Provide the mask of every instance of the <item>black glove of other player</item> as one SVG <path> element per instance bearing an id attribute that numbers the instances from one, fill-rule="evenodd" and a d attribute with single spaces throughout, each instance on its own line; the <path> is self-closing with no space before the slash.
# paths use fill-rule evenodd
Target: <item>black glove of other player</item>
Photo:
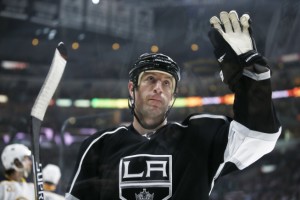
<path id="1" fill-rule="evenodd" d="M 250 18 L 248 14 L 243 14 L 240 20 L 236 11 L 231 11 L 228 13 L 223 10 L 220 14 L 220 19 L 214 15 L 210 20 L 212 28 L 209 32 L 209 37 L 215 49 L 214 52 L 217 59 L 220 65 L 221 69 L 220 75 L 223 82 L 229 85 L 230 89 L 234 91 L 234 86 L 243 74 L 243 68 L 256 64 L 267 66 L 267 63 L 263 56 L 258 53 L 256 49 L 255 42 L 251 34 L 250 23 Z"/>

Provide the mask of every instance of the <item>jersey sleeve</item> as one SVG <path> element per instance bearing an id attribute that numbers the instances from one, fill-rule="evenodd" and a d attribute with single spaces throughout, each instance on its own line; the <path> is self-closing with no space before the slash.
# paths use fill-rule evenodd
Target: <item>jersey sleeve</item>
<path id="1" fill-rule="evenodd" d="M 236 165 L 238 169 L 243 169 L 263 156 L 273 150 L 281 132 L 281 126 L 276 114 L 276 112 L 272 101 L 271 76 L 270 69 L 259 65 L 253 65 L 252 68 L 245 69 L 244 73 L 236 88 L 234 106 L 233 105 L 234 113 L 234 119 L 230 124 L 228 140 L 228 145 L 225 152 L 228 159 Z"/>
<path id="2" fill-rule="evenodd" d="M 281 126 L 276 114 L 272 100 L 271 79 L 270 69 L 257 66 L 252 66 L 252 68 L 245 69 L 242 77 L 235 87 L 235 98 L 233 107 L 234 113 L 234 119 L 230 122 L 228 130 L 228 139 L 224 154 L 223 162 L 219 166 L 214 176 L 213 180 L 236 169 L 242 170 L 273 150 L 281 132 Z"/>
<path id="3" fill-rule="evenodd" d="M 235 93 L 234 110 L 234 119 L 237 123 L 241 124 L 251 130 L 265 133 L 270 134 L 274 134 L 279 132 L 280 126 L 279 120 L 277 118 L 274 106 L 272 100 L 271 77 L 271 73 L 269 68 L 264 68 L 258 65 L 254 65 L 253 68 L 244 69 L 243 76 L 237 85 Z"/>

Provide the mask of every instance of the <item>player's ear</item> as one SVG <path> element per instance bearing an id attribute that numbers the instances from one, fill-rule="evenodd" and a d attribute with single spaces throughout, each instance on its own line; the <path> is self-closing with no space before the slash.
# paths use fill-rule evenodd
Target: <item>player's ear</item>
<path id="1" fill-rule="evenodd" d="M 173 94 L 168 106 L 170 108 L 173 104 L 174 100 L 175 102 L 176 97 L 176 93 Z"/>
<path id="2" fill-rule="evenodd" d="M 133 99 L 133 92 L 134 86 L 133 82 L 129 81 L 128 84 L 128 88 L 129 94 Z"/>

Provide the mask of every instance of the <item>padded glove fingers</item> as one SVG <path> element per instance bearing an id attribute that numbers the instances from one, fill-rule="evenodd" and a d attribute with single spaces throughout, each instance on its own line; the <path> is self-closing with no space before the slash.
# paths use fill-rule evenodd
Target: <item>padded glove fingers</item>
<path id="1" fill-rule="evenodd" d="M 220 20 L 215 16 L 210 19 L 210 22 L 213 27 L 216 28 L 225 40 L 231 47 L 235 52 L 238 55 L 240 55 L 254 49 L 253 48 L 252 39 L 249 32 L 249 26 L 250 28 L 249 21 L 250 17 L 246 14 L 241 17 L 243 23 L 241 23 L 238 17 L 238 15 L 236 11 L 232 11 L 228 12 L 222 11 L 220 14 Z"/>
<path id="2" fill-rule="evenodd" d="M 230 88 L 233 89 L 235 84 L 239 80 L 243 73 L 244 68 L 257 64 L 268 67 L 265 58 L 256 51 L 256 47 L 255 42 L 253 38 L 250 23 L 250 16 L 247 14 L 242 15 L 240 19 L 236 11 L 232 11 L 228 12 L 222 11 L 219 18 L 217 16 L 213 16 L 210 21 L 212 28 L 209 32 L 209 36 L 210 40 L 214 47 L 214 52 L 217 59 L 220 65 L 221 69 L 220 74 L 223 82 L 229 85 Z"/>

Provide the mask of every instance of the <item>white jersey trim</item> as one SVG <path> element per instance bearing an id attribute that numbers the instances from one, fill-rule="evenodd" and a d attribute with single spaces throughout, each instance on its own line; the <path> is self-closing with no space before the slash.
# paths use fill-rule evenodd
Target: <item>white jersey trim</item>
<path id="1" fill-rule="evenodd" d="M 219 167 L 214 177 L 212 182 L 211 191 L 214 185 L 214 181 L 218 178 L 225 165 L 225 163 L 230 162 L 234 163 L 239 170 L 241 170 L 247 167 L 259 159 L 264 155 L 272 151 L 273 150 L 280 135 L 282 127 L 279 127 L 278 131 L 274 133 L 265 133 L 251 130 L 236 121 L 232 121 L 229 128 L 228 141 L 227 146 L 224 153 L 224 161 Z"/>
<path id="2" fill-rule="evenodd" d="M 249 129 L 243 125 L 235 121 L 234 120 L 231 124 L 229 129 L 228 142 L 225 152 L 224 157 L 225 162 L 231 162 L 235 163 L 240 170 L 245 168 L 256 161 L 264 155 L 270 152 L 275 148 L 276 142 L 280 135 L 281 131 L 281 126 L 276 133 L 266 133 L 255 131 Z"/>
<path id="3" fill-rule="evenodd" d="M 186 128 L 189 126 L 185 125 L 184 125 L 177 122 L 171 122 L 171 124 L 175 124 L 181 127 Z"/>
<path id="4" fill-rule="evenodd" d="M 73 198 L 70 199 L 74 199 L 74 197 L 70 194 L 73 188 L 77 178 L 81 170 L 81 167 L 84 159 L 87 153 L 93 145 L 95 143 L 104 136 L 109 134 L 113 134 L 120 130 L 120 129 L 124 129 L 129 130 L 125 127 L 120 127 L 112 131 L 105 132 L 100 136 L 93 140 L 85 151 L 82 157 L 81 158 L 78 168 L 73 180 L 70 188 L 69 193 L 66 194 L 66 198 L 71 195 Z"/>
<path id="5" fill-rule="evenodd" d="M 197 115 L 190 117 L 190 120 L 202 118 L 211 118 L 218 119 L 222 119 L 226 121 L 228 121 L 227 117 L 223 116 L 224 115 L 219 115 L 205 114 L 199 114 L 201 115 Z"/>
<path id="6" fill-rule="evenodd" d="M 202 118 L 209 118 L 218 119 L 222 119 L 227 122 L 228 122 L 228 121 L 227 117 L 221 115 L 205 114 L 199 114 L 197 115 L 191 116 L 189 120 L 192 120 Z M 176 122 L 171 122 L 171 124 L 175 124 L 181 127 L 186 128 L 188 127 L 188 125 L 184 125 L 180 123 Z"/>
<path id="7" fill-rule="evenodd" d="M 65 195 L 65 199 L 68 200 L 79 200 L 79 199 L 75 197 L 71 194 L 70 193 L 66 193 Z"/>
<path id="8" fill-rule="evenodd" d="M 270 70 L 267 71 L 259 74 L 252 72 L 248 70 L 244 69 L 243 71 L 243 75 L 244 75 L 254 80 L 259 81 L 263 80 L 270 79 L 271 75 Z"/>

